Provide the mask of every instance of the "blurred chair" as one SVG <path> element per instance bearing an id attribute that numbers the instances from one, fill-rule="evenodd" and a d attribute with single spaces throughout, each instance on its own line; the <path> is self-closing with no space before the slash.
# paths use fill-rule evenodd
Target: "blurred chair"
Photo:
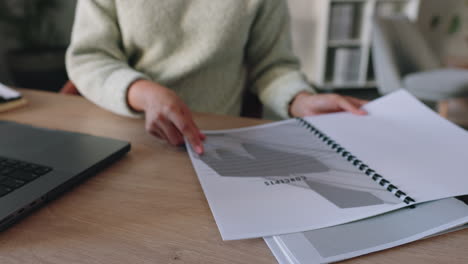
<path id="1" fill-rule="evenodd" d="M 246 88 L 242 97 L 241 112 L 240 116 L 244 117 L 255 118 L 262 118 L 263 114 L 263 106 L 259 99 L 257 95 L 254 94 L 247 89 Z"/>
<path id="2" fill-rule="evenodd" d="M 65 85 L 60 89 L 59 93 L 63 94 L 76 95 L 80 95 L 79 91 L 78 90 L 74 84 L 74 83 L 69 80 L 65 83 Z"/>
<path id="3" fill-rule="evenodd" d="M 447 100 L 452 98 L 468 96 L 468 70 L 449 68 L 444 68 L 441 62 L 432 50 L 422 34 L 419 30 L 417 25 L 404 16 L 399 15 L 391 17 L 376 17 L 374 20 L 374 28 L 372 44 L 373 59 L 374 67 L 378 89 L 381 94 L 386 94 L 401 88 L 405 89 L 432 108 L 438 108 L 439 113 L 447 118 L 448 106 Z"/>

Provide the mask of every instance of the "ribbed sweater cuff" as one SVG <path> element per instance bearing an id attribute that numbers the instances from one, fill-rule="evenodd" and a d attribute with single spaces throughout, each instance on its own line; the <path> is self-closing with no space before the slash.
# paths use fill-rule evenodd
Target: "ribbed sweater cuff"
<path id="1" fill-rule="evenodd" d="M 106 94 L 110 97 L 108 98 L 102 98 L 103 100 L 108 102 L 109 107 L 108 108 L 112 111 L 118 114 L 125 115 L 131 117 L 142 117 L 142 113 L 137 112 L 130 107 L 127 99 L 128 89 L 132 83 L 139 79 L 143 79 L 148 80 L 149 78 L 145 75 L 139 72 L 132 69 L 120 69 L 115 71 L 109 76 L 104 84 L 105 91 L 113 91 Z"/>
<path id="2" fill-rule="evenodd" d="M 292 72 L 281 77 L 271 84 L 267 89 L 263 90 L 259 96 L 262 102 L 267 105 L 283 118 L 290 118 L 289 111 L 289 106 L 294 97 L 300 92 L 305 91 L 315 94 L 315 90 L 306 82 L 302 75 L 298 72 Z"/>

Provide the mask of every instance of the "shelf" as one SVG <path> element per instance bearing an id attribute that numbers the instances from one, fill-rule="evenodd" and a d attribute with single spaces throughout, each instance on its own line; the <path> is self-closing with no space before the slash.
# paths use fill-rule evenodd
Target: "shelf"
<path id="1" fill-rule="evenodd" d="M 315 37 L 309 38 L 303 46 L 297 47 L 301 51 L 300 56 L 303 60 L 304 69 L 308 78 L 320 88 L 329 90 L 338 89 L 374 88 L 377 86 L 375 80 L 375 73 L 373 69 L 371 49 L 372 39 L 373 17 L 377 15 L 385 15 L 404 14 L 411 18 L 417 17 L 421 0 L 300 0 L 314 6 L 313 16 L 316 28 Z M 303 36 L 295 36 L 299 39 Z"/>
<path id="2" fill-rule="evenodd" d="M 329 40 L 328 43 L 328 47 L 332 48 L 345 47 L 360 47 L 361 45 L 362 44 L 360 39 L 351 39 L 347 40 Z"/>
<path id="3" fill-rule="evenodd" d="M 331 0 L 331 3 L 362 3 L 366 1 L 367 0 Z M 403 1 L 405 0 L 401 0 L 399 1 Z"/>
<path id="4" fill-rule="evenodd" d="M 412 0 L 376 0 L 378 3 L 383 2 L 395 2 L 400 3 L 404 2 L 402 3 L 406 3 Z"/>
<path id="5" fill-rule="evenodd" d="M 322 90 L 344 89 L 366 88 L 375 88 L 377 85 L 376 81 L 370 80 L 364 83 L 360 82 L 350 82 L 346 84 L 340 85 L 336 85 L 331 82 L 327 82 L 323 85 L 320 85 L 316 84 L 317 87 Z"/>
<path id="6" fill-rule="evenodd" d="M 344 1 L 336 2 L 336 1 L 331 4 L 329 13 L 328 26 L 328 42 L 338 46 L 359 45 L 362 34 L 363 21 L 362 17 L 363 11 L 364 13 L 365 2 L 357 1 Z"/>

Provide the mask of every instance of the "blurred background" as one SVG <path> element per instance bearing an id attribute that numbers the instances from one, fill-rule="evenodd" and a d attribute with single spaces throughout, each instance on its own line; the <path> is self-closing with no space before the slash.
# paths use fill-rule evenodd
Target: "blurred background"
<path id="1" fill-rule="evenodd" d="M 373 57 L 373 32 L 375 28 L 374 17 L 389 17 L 403 15 L 415 24 L 442 67 L 464 69 L 468 68 L 468 0 L 288 0 L 291 14 L 293 47 L 302 62 L 302 68 L 309 81 L 321 92 L 335 92 L 370 99 L 375 98 L 386 92 L 380 89 L 379 78 L 376 74 L 376 62 Z M 64 53 L 70 39 L 75 10 L 76 0 L 0 0 L 0 82 L 8 85 L 52 91 L 59 91 L 68 79 L 65 72 Z M 278 118 L 265 108 L 264 116 L 271 119 Z"/>
<path id="2" fill-rule="evenodd" d="M 14 86 L 58 91 L 67 79 L 64 66 L 64 52 L 69 42 L 75 10 L 76 0 L 0 0 L 0 82 Z"/>

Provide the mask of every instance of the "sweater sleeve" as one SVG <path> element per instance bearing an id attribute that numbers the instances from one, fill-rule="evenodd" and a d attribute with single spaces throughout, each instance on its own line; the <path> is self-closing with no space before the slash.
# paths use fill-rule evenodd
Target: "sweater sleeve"
<path id="1" fill-rule="evenodd" d="M 299 70 L 300 66 L 298 60 L 292 52 L 289 15 L 286 0 L 268 0 L 263 3 L 251 29 L 246 51 L 246 57 L 249 79 L 249 85 L 253 92 L 257 93 L 262 103 L 268 106 L 283 118 L 289 117 L 288 109 L 291 101 L 298 92 L 305 91 L 315 93 L 306 80 L 304 75 Z"/>
<path id="2" fill-rule="evenodd" d="M 113 112 L 123 115 L 138 117 L 139 114 L 132 110 L 127 103 L 127 91 L 129 86 L 135 81 L 139 79 L 148 79 L 148 77 L 132 68 L 128 63 L 128 59 L 122 48 L 122 42 L 116 13 L 115 0 L 79 0 L 78 2 L 73 30 L 71 43 L 68 49 L 66 58 L 67 70 L 71 80 L 75 83 L 81 94 L 96 104 Z"/>

